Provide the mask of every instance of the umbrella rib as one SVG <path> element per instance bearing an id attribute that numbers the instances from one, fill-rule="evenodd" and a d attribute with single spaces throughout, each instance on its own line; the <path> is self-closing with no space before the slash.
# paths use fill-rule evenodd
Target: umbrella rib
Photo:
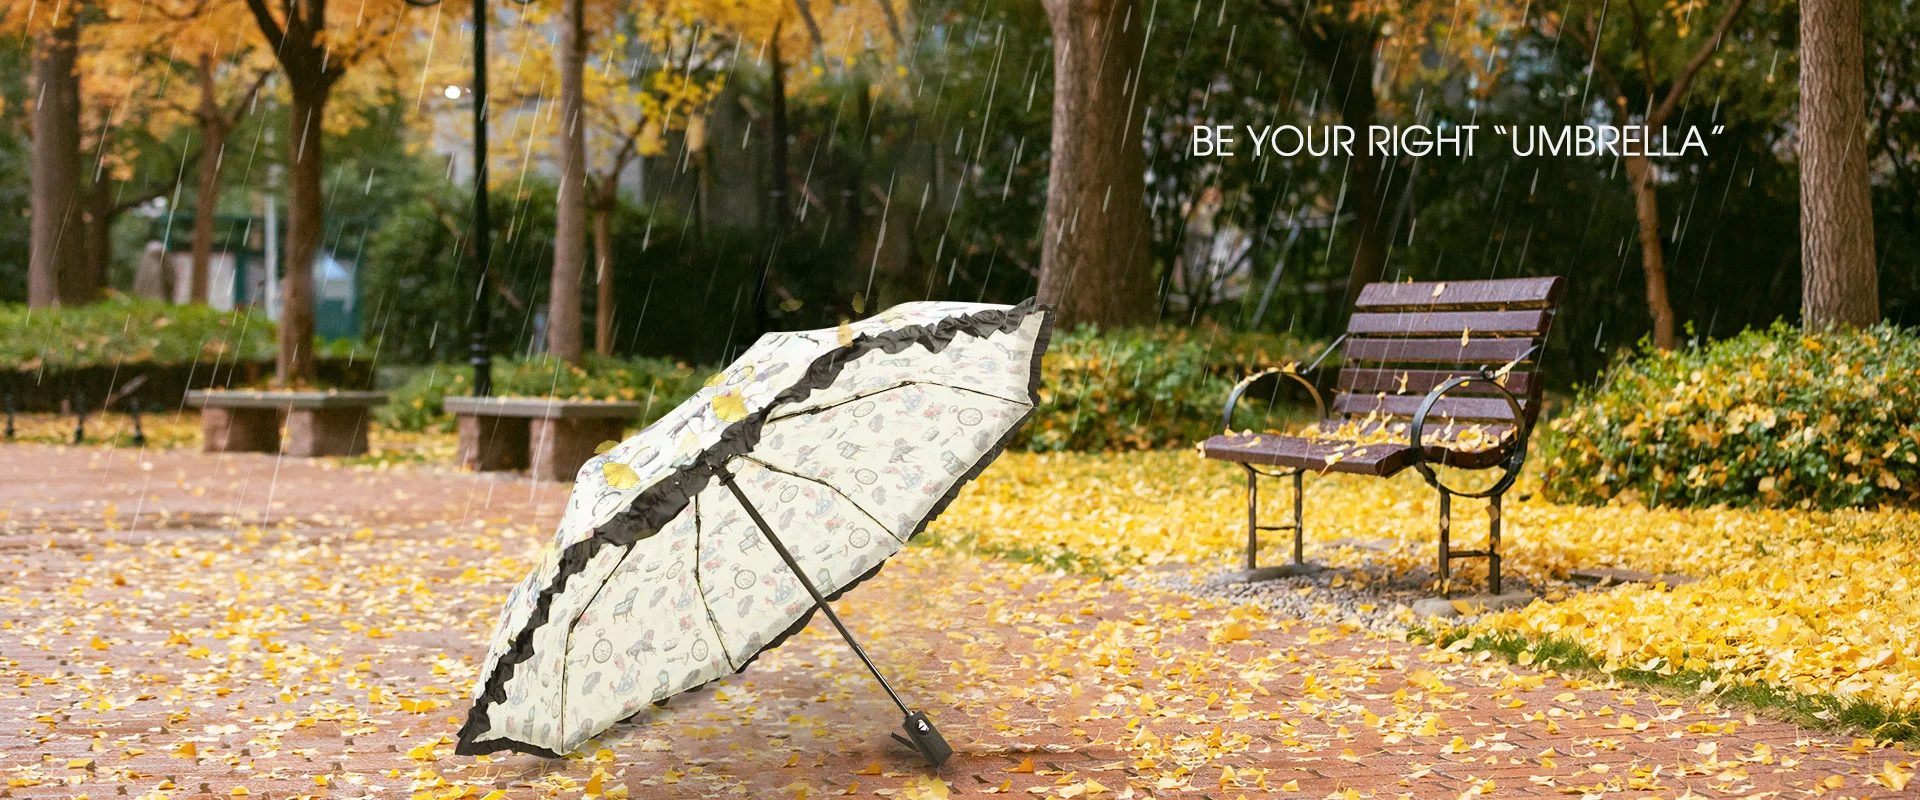
<path id="1" fill-rule="evenodd" d="M 782 468 L 750 455 L 739 456 L 772 472 L 820 485 L 842 498 L 868 518 L 879 529 L 904 546 L 905 542 L 883 522 L 851 496 L 836 486 L 821 479 L 801 474 Z"/>
<path id="2" fill-rule="evenodd" d="M 717 475 L 766 538 L 838 632 L 873 675 L 903 714 L 912 717 L 913 713 L 905 704 L 830 606 L 827 600 L 806 574 L 794 557 L 737 485 L 731 472 L 723 466 L 717 469 Z"/>
<path id="3" fill-rule="evenodd" d="M 704 527 L 700 513 L 699 495 L 695 494 L 689 498 L 694 514 L 695 541 L 692 556 L 694 567 L 694 577 L 699 598 L 699 603 L 709 623 L 721 654 L 731 671 L 738 672 L 741 666 L 735 664 L 732 656 L 725 644 L 726 639 L 717 620 L 713 615 L 711 604 L 708 597 L 700 565 L 704 534 Z"/>
<path id="4" fill-rule="evenodd" d="M 914 385 L 930 386 L 971 393 L 1009 404 L 1025 406 L 1032 406 L 1031 401 L 1011 399 L 992 393 L 966 387 L 929 381 L 908 380 L 851 396 L 842 400 L 819 406 L 803 408 L 779 415 L 771 415 L 765 420 L 765 424 L 823 412 L 866 398 Z"/>

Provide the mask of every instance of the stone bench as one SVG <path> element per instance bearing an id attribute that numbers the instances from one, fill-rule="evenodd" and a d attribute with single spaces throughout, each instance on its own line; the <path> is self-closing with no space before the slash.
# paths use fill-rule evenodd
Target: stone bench
<path id="1" fill-rule="evenodd" d="M 288 438 L 285 454 L 298 457 L 359 455 L 368 451 L 368 424 L 371 407 L 387 402 L 386 393 L 367 391 L 193 391 L 186 393 L 186 404 L 201 409 L 205 452 L 281 452 L 280 426 L 285 420 Z"/>
<path id="2" fill-rule="evenodd" d="M 459 435 L 457 457 L 462 466 L 479 472 L 527 468 L 536 480 L 570 481 L 603 441 L 623 439 L 628 422 L 636 420 L 642 411 L 640 402 L 554 400 L 528 397 L 449 397 L 444 400 L 444 410 L 456 416 Z"/>

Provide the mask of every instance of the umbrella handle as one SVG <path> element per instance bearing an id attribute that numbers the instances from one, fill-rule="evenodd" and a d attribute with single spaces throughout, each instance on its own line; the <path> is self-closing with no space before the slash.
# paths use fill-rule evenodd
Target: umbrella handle
<path id="1" fill-rule="evenodd" d="M 736 484 L 731 472 L 722 466 L 716 469 L 717 476 L 763 534 L 828 619 L 906 717 L 902 725 L 909 737 L 892 734 L 894 739 L 916 750 L 934 766 L 939 766 L 951 757 L 953 751 L 923 712 L 910 711 L 829 605 L 827 600 L 808 577 L 796 559 Z"/>
<path id="2" fill-rule="evenodd" d="M 906 738 L 896 733 L 891 735 L 894 740 L 917 751 L 934 766 L 938 767 L 951 757 L 953 751 L 925 714 L 921 712 L 915 712 L 908 714 L 902 726 L 907 734 Z"/>

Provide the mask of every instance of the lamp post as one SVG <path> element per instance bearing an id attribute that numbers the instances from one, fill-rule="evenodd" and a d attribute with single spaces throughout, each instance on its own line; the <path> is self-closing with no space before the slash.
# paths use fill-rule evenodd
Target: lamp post
<path id="1" fill-rule="evenodd" d="M 488 340 L 491 314 L 488 269 L 491 253 L 491 235 L 487 183 L 487 109 L 486 0 L 473 0 L 473 76 L 471 90 L 473 109 L 473 153 L 474 165 L 471 218 L 470 247 L 475 263 L 476 281 L 471 323 L 469 363 L 473 371 L 473 395 L 482 397 L 492 395 L 491 354 Z M 411 5 L 424 8 L 436 5 L 442 0 L 405 0 Z M 514 0 L 523 5 L 532 0 Z"/>

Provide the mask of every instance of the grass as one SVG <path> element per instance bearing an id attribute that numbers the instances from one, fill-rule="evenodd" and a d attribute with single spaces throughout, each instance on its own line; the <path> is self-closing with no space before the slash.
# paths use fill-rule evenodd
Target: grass
<path id="1" fill-rule="evenodd" d="M 1409 629 L 1409 638 L 1445 648 L 1465 640 L 1465 649 L 1496 654 L 1515 664 L 1613 679 L 1665 693 L 1704 698 L 1815 729 L 1857 733 L 1882 742 L 1920 743 L 1920 712 L 1894 709 L 1866 700 L 1825 694 L 1799 692 L 1763 681 L 1743 680 L 1739 676 L 1713 669 L 1690 669 L 1666 672 L 1628 667 L 1609 670 L 1605 662 L 1579 643 L 1561 637 L 1538 639 L 1502 631 L 1487 632 L 1461 626 L 1437 630 L 1417 627 Z"/>

